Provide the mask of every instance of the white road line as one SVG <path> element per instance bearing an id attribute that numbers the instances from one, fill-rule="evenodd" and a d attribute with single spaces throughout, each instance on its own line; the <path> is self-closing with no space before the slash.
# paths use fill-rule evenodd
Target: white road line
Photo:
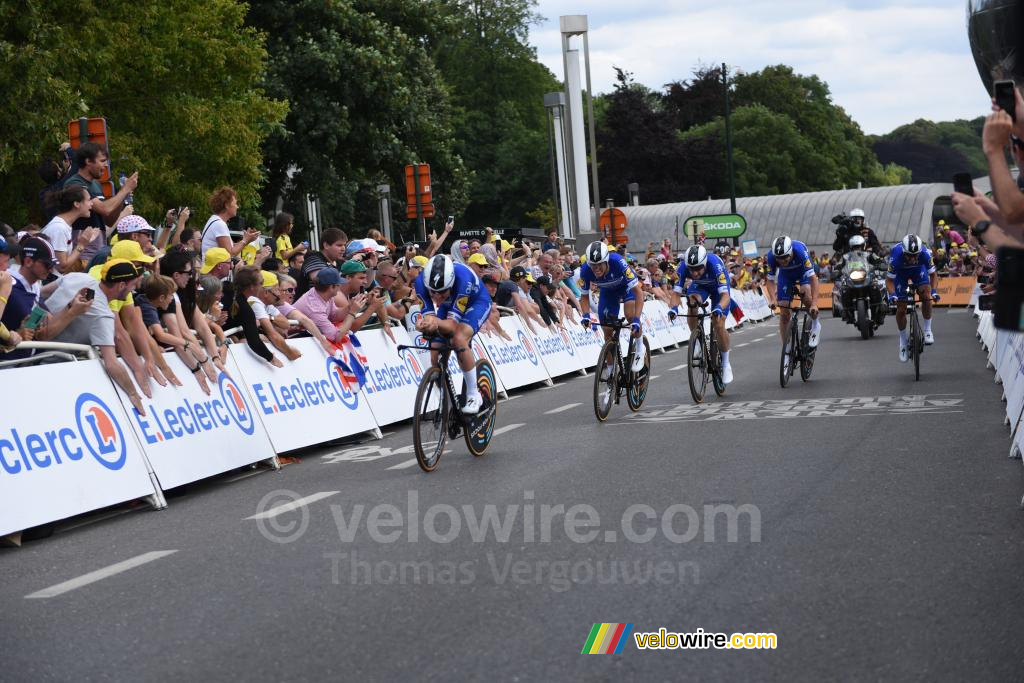
<path id="1" fill-rule="evenodd" d="M 659 375 L 651 375 L 649 378 L 649 380 L 654 380 L 659 378 L 661 376 Z"/>
<path id="2" fill-rule="evenodd" d="M 394 470 L 405 469 L 417 465 L 417 461 L 415 458 L 387 468 L 385 469 L 390 470 Z"/>
<path id="3" fill-rule="evenodd" d="M 330 497 L 339 493 L 338 491 L 326 491 L 316 493 L 273 508 L 269 510 L 245 518 L 246 520 L 265 519 L 273 517 L 283 513 L 291 511 L 322 499 Z"/>
<path id="4" fill-rule="evenodd" d="M 494 430 L 492 436 L 501 434 L 507 432 L 511 431 L 520 427 L 525 426 L 525 423 L 514 423 Z"/>
<path id="5" fill-rule="evenodd" d="M 745 343 L 742 343 L 737 345 L 737 348 L 741 348 L 749 345 L 749 342 Z"/>
<path id="6" fill-rule="evenodd" d="M 554 414 L 569 410 L 583 404 L 576 402 L 578 403 L 570 403 L 548 411 L 545 411 L 545 414 Z"/>
<path id="7" fill-rule="evenodd" d="M 152 551 L 86 574 L 25 596 L 25 599 L 44 599 L 54 597 L 99 581 L 172 554 L 178 552 L 177 550 L 165 550 L 163 551 Z"/>
<path id="8" fill-rule="evenodd" d="M 508 398 L 502 400 L 504 401 L 508 401 L 515 400 L 521 397 L 522 395 L 523 394 L 520 394 L 516 395 L 509 395 Z"/>
<path id="9" fill-rule="evenodd" d="M 669 371 L 675 371 L 680 370 L 686 367 L 686 364 L 680 364 L 669 369 Z"/>

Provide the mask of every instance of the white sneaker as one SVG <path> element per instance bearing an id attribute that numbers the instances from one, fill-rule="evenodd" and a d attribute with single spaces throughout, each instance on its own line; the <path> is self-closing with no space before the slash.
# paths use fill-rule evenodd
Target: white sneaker
<path id="1" fill-rule="evenodd" d="M 924 341 L 925 345 L 930 345 L 934 344 L 934 334 L 930 331 L 926 331 L 924 334 Z"/>
<path id="2" fill-rule="evenodd" d="M 645 355 L 642 353 L 637 354 L 635 353 L 633 358 L 632 365 L 632 372 L 638 372 L 643 369 L 644 365 L 644 359 Z"/>
<path id="3" fill-rule="evenodd" d="M 722 368 L 722 379 L 724 384 L 726 385 L 730 384 L 733 380 L 733 372 L 730 364 L 725 364 Z"/>
<path id="4" fill-rule="evenodd" d="M 464 414 L 478 414 L 482 407 L 482 396 L 479 394 L 467 396 L 466 402 L 460 411 Z"/>
<path id="5" fill-rule="evenodd" d="M 809 335 L 808 346 L 813 349 L 817 347 L 819 343 L 820 335 L 820 327 L 817 329 L 812 329 Z"/>
<path id="6" fill-rule="evenodd" d="M 902 344 L 899 348 L 899 356 L 900 362 L 907 362 L 909 359 L 908 347 Z"/>

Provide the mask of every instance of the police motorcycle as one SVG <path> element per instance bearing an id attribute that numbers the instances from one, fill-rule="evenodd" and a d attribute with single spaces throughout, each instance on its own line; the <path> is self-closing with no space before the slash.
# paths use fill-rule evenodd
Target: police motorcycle
<path id="1" fill-rule="evenodd" d="M 843 256 L 840 275 L 833 290 L 833 316 L 842 318 L 844 322 L 855 325 L 860 332 L 862 339 L 868 339 L 873 336 L 876 329 L 881 326 L 888 311 L 885 283 L 885 270 L 882 266 L 884 261 L 865 249 L 865 241 L 863 237 L 856 235 L 849 239 L 850 250 Z"/>

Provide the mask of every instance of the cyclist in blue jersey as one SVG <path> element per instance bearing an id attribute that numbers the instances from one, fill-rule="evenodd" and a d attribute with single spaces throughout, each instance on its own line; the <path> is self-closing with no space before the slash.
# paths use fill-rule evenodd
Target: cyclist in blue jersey
<path id="1" fill-rule="evenodd" d="M 475 414 L 480 412 L 482 401 L 476 379 L 475 359 L 470 348 L 471 339 L 487 320 L 492 306 L 490 295 L 477 276 L 470 268 L 462 264 L 456 264 L 448 255 L 436 255 L 427 262 L 414 284 L 416 292 L 422 302 L 422 314 L 415 328 L 431 341 L 448 339 L 455 352 L 464 375 L 464 383 L 466 387 L 466 403 L 461 409 L 464 414 Z M 432 351 L 432 364 L 437 365 L 438 353 Z"/>
<path id="2" fill-rule="evenodd" d="M 931 253 L 916 234 L 908 234 L 900 243 L 894 246 L 890 254 L 886 283 L 891 306 L 896 305 L 896 320 L 899 333 L 899 356 L 901 363 L 909 360 L 908 343 L 907 318 L 906 314 L 908 295 L 907 286 L 908 280 L 919 293 L 922 303 L 922 313 L 925 345 L 934 344 L 934 336 L 932 330 L 932 303 L 938 301 L 936 268 L 932 260 Z"/>
<path id="3" fill-rule="evenodd" d="M 687 279 L 691 282 L 685 291 L 690 315 L 687 319 L 691 332 L 699 321 L 693 316 L 700 305 L 706 300 L 710 300 L 712 320 L 719 343 L 722 361 L 722 381 L 726 384 L 732 383 L 733 375 L 729 359 L 730 340 L 726 327 L 726 314 L 732 306 L 731 292 L 728 273 L 724 263 L 718 255 L 708 252 L 702 245 L 693 245 L 688 248 L 677 270 L 678 282 L 674 289 L 675 293 L 684 294 L 683 284 Z"/>
<path id="4" fill-rule="evenodd" d="M 618 253 L 611 252 L 603 242 L 596 241 L 587 246 L 586 261 L 580 268 L 581 289 L 588 293 L 593 282 L 600 290 L 598 309 L 598 322 L 618 321 L 620 303 L 624 308 L 626 318 L 630 320 L 632 336 L 639 339 L 642 333 L 640 318 L 643 305 L 643 295 L 640 283 L 634 271 Z M 580 298 L 582 317 L 581 323 L 585 328 L 592 325 L 589 296 L 585 295 Z M 644 366 L 644 343 L 637 343 L 632 364 L 633 372 L 639 372 Z M 605 340 L 611 339 L 611 330 L 604 328 Z"/>
<path id="5" fill-rule="evenodd" d="M 779 306 L 780 318 L 780 334 L 784 344 L 788 342 L 786 331 L 791 315 L 789 305 L 792 300 L 794 291 L 798 286 L 801 298 L 807 304 L 812 323 L 808 343 L 811 348 L 817 347 L 820 340 L 821 328 L 817 303 L 818 289 L 818 280 L 805 243 L 791 240 L 788 236 L 780 236 L 774 240 L 766 258 L 767 286 L 773 308 L 778 304 L 786 303 L 786 306 Z"/>

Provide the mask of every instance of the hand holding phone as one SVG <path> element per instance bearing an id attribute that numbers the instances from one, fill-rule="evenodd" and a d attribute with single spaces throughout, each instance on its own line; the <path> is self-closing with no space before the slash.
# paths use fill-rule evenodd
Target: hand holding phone
<path id="1" fill-rule="evenodd" d="M 26 319 L 23 325 L 24 329 L 35 331 L 46 317 L 46 311 L 38 305 L 35 305 Z"/>
<path id="2" fill-rule="evenodd" d="M 1010 80 L 996 81 L 994 87 L 994 96 L 997 106 L 1008 113 L 1013 121 L 1016 122 L 1016 94 L 1014 81 Z"/>
<path id="3" fill-rule="evenodd" d="M 956 173 L 953 177 L 954 191 L 972 197 L 975 195 L 971 174 L 962 172 L 960 173 Z"/>

